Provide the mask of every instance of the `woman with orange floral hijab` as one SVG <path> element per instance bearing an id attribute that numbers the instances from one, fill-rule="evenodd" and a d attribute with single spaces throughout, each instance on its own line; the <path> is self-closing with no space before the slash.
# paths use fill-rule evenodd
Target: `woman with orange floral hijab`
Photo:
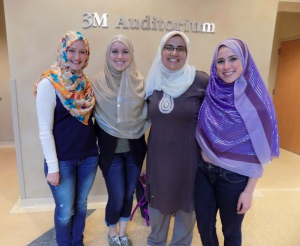
<path id="1" fill-rule="evenodd" d="M 36 97 L 38 122 L 39 124 L 39 133 L 45 158 L 44 166 L 46 179 L 53 195 L 56 207 L 54 217 L 56 233 L 56 239 L 59 246 L 70 245 L 83 245 L 83 233 L 85 225 L 85 219 L 87 207 L 87 197 L 94 181 L 97 169 L 98 157 L 98 148 L 96 144 L 96 140 L 93 123 L 90 116 L 95 103 L 93 92 L 89 80 L 82 70 L 88 65 L 89 55 L 89 45 L 88 41 L 81 33 L 77 32 L 69 31 L 62 38 L 57 51 L 57 61 L 50 69 L 43 73 L 34 86 L 34 94 Z"/>

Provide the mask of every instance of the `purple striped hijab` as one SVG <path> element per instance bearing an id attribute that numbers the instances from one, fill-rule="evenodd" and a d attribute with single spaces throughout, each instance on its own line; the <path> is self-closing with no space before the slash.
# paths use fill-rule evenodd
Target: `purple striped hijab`
<path id="1" fill-rule="evenodd" d="M 279 142 L 277 122 L 273 104 L 267 90 L 249 51 L 245 43 L 238 39 L 227 39 L 219 44 L 215 50 L 208 87 L 207 86 L 206 95 L 199 113 L 196 133 L 196 137 L 205 155 L 213 162 L 223 168 L 249 177 L 261 177 L 263 172 L 263 167 L 274 158 L 279 157 Z M 242 63 L 243 67 L 243 71 L 241 75 L 234 83 L 228 84 L 222 81 L 217 74 L 216 64 L 219 47 L 224 45 L 230 49 L 238 56 Z"/>

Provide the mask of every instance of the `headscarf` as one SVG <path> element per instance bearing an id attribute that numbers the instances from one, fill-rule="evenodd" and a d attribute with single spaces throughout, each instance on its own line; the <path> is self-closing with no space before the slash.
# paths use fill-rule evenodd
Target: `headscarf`
<path id="1" fill-rule="evenodd" d="M 104 70 L 95 76 L 92 80 L 92 85 L 95 95 L 96 103 L 94 116 L 98 124 L 103 130 L 111 135 L 119 138 L 134 139 L 140 138 L 151 124 L 148 118 L 148 108 L 147 104 L 144 100 L 145 93 L 144 88 L 144 78 L 137 69 L 135 63 L 133 46 L 130 40 L 123 35 L 115 35 L 109 42 L 106 52 L 106 60 Z M 110 63 L 109 55 L 112 44 L 117 41 L 122 42 L 127 48 L 131 56 L 130 62 L 127 68 L 119 73 Z"/>
<path id="2" fill-rule="evenodd" d="M 187 91 L 193 82 L 195 78 L 195 67 L 188 64 L 189 52 L 189 38 L 183 33 L 179 31 L 173 31 L 164 35 L 162 39 L 155 58 L 153 62 L 147 77 L 146 82 L 146 98 L 148 98 L 155 90 L 162 91 L 169 96 L 173 98 L 177 98 Z M 165 45 L 167 41 L 175 35 L 181 36 L 185 43 L 187 51 L 187 55 L 185 64 L 182 68 L 176 71 L 171 71 L 166 68 L 162 63 L 162 52 Z"/>
<path id="3" fill-rule="evenodd" d="M 274 158 L 279 156 L 279 144 L 278 129 L 274 106 L 262 79 L 245 43 L 238 39 L 227 39 L 219 44 L 215 50 L 213 62 L 211 66 L 211 73 L 208 86 L 206 91 L 206 95 L 199 113 L 198 122 L 196 132 L 196 137 L 205 155 L 216 164 L 225 169 L 244 175 L 251 177 L 261 177 L 263 172 L 263 167 Z M 240 77 L 233 83 L 227 84 L 218 77 L 216 67 L 217 57 L 219 49 L 222 45 L 226 46 L 236 54 L 242 63 L 243 67 L 243 71 Z"/>
<path id="4" fill-rule="evenodd" d="M 88 77 L 83 73 L 83 69 L 88 65 L 89 55 L 90 53 L 88 40 L 79 32 L 69 31 L 62 37 L 59 45 L 57 51 L 57 59 L 55 64 L 51 68 L 51 69 L 44 72 L 34 85 L 34 97 L 37 93 L 37 87 L 40 82 L 44 77 L 50 80 L 55 90 L 56 95 L 60 100 L 63 106 L 68 110 L 71 115 L 84 124 L 88 126 L 88 121 L 95 103 L 95 100 Z M 82 40 L 86 44 L 87 59 L 82 69 L 77 71 L 72 70 L 69 65 L 67 57 L 67 52 L 70 47 L 78 40 Z"/>

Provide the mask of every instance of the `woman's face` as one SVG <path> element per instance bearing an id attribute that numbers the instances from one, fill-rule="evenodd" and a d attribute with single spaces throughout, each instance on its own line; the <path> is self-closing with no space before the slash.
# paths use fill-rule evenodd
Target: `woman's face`
<path id="1" fill-rule="evenodd" d="M 224 46 L 219 49 L 217 57 L 217 65 L 216 63 L 217 72 L 218 76 L 226 83 L 232 83 L 236 81 L 239 78 L 243 71 L 243 66 L 241 61 L 238 57 L 232 50 L 225 46 Z"/>
<path id="2" fill-rule="evenodd" d="M 69 47 L 66 53 L 67 53 L 67 57 L 69 65 L 69 67 L 73 70 L 78 71 L 76 70 L 81 70 L 85 64 L 86 61 L 88 56 L 86 49 L 86 46 L 83 40 L 77 40 Z"/>
<path id="3" fill-rule="evenodd" d="M 176 71 L 182 68 L 184 65 L 186 61 L 187 55 L 186 45 L 184 41 L 181 36 L 172 36 L 165 44 L 161 54 L 162 58 L 162 63 L 167 69 L 172 71 Z"/>
<path id="4" fill-rule="evenodd" d="M 117 41 L 112 43 L 109 54 L 109 59 L 110 63 L 113 67 L 115 69 L 120 72 L 124 70 L 129 66 L 131 59 L 131 55 L 128 48 L 127 48 L 125 44 L 119 41 Z"/>

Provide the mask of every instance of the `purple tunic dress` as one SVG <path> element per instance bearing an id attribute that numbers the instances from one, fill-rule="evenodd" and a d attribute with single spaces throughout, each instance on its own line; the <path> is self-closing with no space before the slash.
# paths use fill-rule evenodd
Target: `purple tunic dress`
<path id="1" fill-rule="evenodd" d="M 158 209 L 161 213 L 168 214 L 172 213 L 178 210 L 182 210 L 186 212 L 190 212 L 194 210 L 194 185 L 198 164 L 202 158 L 200 148 L 195 137 L 195 132 L 199 110 L 205 95 L 205 91 L 208 81 L 208 75 L 202 72 L 196 71 L 196 76 L 194 82 L 186 92 L 179 97 L 172 100 L 174 106 L 171 112 L 167 113 L 161 111 L 159 105 L 164 95 L 164 91 L 154 91 L 152 95 L 148 98 L 149 102 L 149 113 L 152 124 L 148 139 L 147 166 L 147 199 L 152 207 Z"/>

